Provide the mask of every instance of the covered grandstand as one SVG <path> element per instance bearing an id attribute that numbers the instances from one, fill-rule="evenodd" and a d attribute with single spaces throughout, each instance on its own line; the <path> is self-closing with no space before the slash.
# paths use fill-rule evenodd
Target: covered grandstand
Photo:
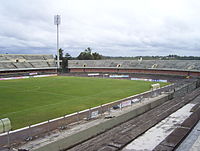
<path id="1" fill-rule="evenodd" d="M 26 75 L 27 73 L 34 72 L 38 74 L 55 73 L 57 68 L 56 69 L 56 65 L 53 55 L 46 55 L 48 54 L 42 55 L 23 54 L 0 54 L 0 76 L 4 76 L 21 75 Z"/>

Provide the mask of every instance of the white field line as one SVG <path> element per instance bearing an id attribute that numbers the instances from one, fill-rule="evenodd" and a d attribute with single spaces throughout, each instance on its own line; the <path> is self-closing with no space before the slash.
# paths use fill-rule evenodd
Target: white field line
<path id="1" fill-rule="evenodd" d="M 48 121 L 51 122 L 56 121 L 64 118 L 64 116 L 63 117 L 59 117 Z"/>
<path id="2" fill-rule="evenodd" d="M 34 78 L 32 77 L 36 78 L 45 77 L 57 76 L 57 74 L 52 74 L 48 75 L 42 75 L 28 76 L 15 77 L 5 78 L 0 78 L 0 82 L 2 80 L 14 80 L 23 79 Z"/>
<path id="3" fill-rule="evenodd" d="M 101 108 L 99 107 L 104 106 L 109 105 L 114 103 L 119 102 L 125 99 L 131 99 L 133 97 L 137 97 L 137 96 L 151 92 L 153 91 L 150 90 L 139 94 L 138 94 L 127 97 L 120 100 L 118 100 L 108 103 L 101 105 L 88 109 L 83 110 L 78 112 L 79 113 L 87 112 L 88 110 L 92 109 Z M 73 115 L 77 114 L 77 112 L 70 114 L 56 118 L 51 120 L 56 121 L 56 119 L 61 119 L 65 117 L 69 117 Z M 30 126 L 33 127 L 38 126 L 48 122 L 49 121 L 46 121 L 32 125 Z M 12 131 L 10 131 L 10 133 L 14 133 L 14 132 L 23 130 L 27 128 L 28 127 L 26 127 Z M 22 111 L 13 112 L 5 114 L 2 115 L 7 115 L 16 113 L 25 111 L 27 111 L 26 110 L 22 110 Z M 37 108 L 41 108 L 46 107 L 51 105 L 42 105 L 44 106 L 36 107 Z M 167 85 L 161 88 L 160 89 L 174 85 L 175 84 L 169 84 L 171 85 Z M 61 102 L 59 103 L 50 104 L 53 105 L 61 104 L 64 102 Z M 8 133 L 4 133 L 0 134 L 0 136 L 8 135 L 6 134 Z M 29 110 L 31 109 L 27 109 L 28 112 L 28 110 Z M 159 90 L 158 88 L 157 90 Z M 154 91 L 156 91 L 155 89 Z"/>

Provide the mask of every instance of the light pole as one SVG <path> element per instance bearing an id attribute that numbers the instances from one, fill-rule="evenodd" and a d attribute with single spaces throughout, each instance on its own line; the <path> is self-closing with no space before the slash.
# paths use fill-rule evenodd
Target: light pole
<path id="1" fill-rule="evenodd" d="M 55 15 L 54 18 L 54 23 L 57 27 L 57 64 L 58 70 L 60 68 L 59 55 L 59 25 L 61 21 L 60 15 Z"/>

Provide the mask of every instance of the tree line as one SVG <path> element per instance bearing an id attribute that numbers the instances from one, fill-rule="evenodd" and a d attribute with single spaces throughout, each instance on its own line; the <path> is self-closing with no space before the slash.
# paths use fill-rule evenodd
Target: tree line
<path id="1" fill-rule="evenodd" d="M 130 57 L 132 56 L 124 57 L 120 56 L 116 57 L 108 56 L 104 56 L 96 52 L 92 52 L 92 49 L 89 47 L 88 47 L 76 57 L 72 57 L 69 53 L 65 53 L 64 55 L 64 50 L 60 48 L 59 51 L 59 60 L 62 60 L 61 67 L 64 71 L 68 65 L 68 60 L 102 60 L 100 59 L 109 60 L 109 59 L 116 60 L 200 60 L 200 56 L 180 56 L 173 54 L 171 54 L 167 56 L 140 56 Z M 57 56 L 54 58 L 57 59 Z"/>
<path id="2" fill-rule="evenodd" d="M 72 57 L 69 53 L 65 53 L 64 55 L 64 50 L 60 48 L 59 51 L 59 60 L 62 60 L 61 67 L 62 72 L 66 72 L 67 67 L 66 69 L 67 65 L 68 67 L 68 60 L 78 59 L 79 60 L 98 60 L 102 59 L 103 56 L 96 52 L 92 52 L 92 49 L 89 47 L 87 48 L 76 57 Z M 55 57 L 56 61 L 57 59 L 57 54 Z"/>
<path id="3" fill-rule="evenodd" d="M 138 59 L 147 60 L 200 60 L 200 56 L 181 56 L 173 54 L 172 54 L 165 56 L 134 56 L 135 57 L 129 56 L 119 56 L 115 57 L 111 56 L 104 56 L 96 52 L 92 52 L 92 49 L 89 47 L 88 47 L 76 57 L 72 57 L 69 53 L 63 54 L 64 50 L 60 48 L 59 51 L 60 60 L 66 59 L 67 60 L 98 60 L 105 59 L 122 60 L 140 60 Z M 57 56 L 56 57 L 57 59 Z"/>
<path id="4" fill-rule="evenodd" d="M 87 48 L 76 57 L 72 57 L 69 53 L 64 54 L 66 55 L 63 54 L 64 50 L 60 48 L 59 51 L 59 59 L 61 60 L 65 59 L 70 60 L 76 60 L 74 59 L 79 60 L 98 60 L 103 59 L 103 56 L 96 52 L 92 52 L 92 49 L 89 47 Z M 57 58 L 57 54 L 55 58 L 56 60 Z"/>

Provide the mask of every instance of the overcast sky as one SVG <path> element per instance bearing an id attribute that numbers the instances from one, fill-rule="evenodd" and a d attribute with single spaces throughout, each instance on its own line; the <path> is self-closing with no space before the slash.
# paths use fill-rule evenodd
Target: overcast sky
<path id="1" fill-rule="evenodd" d="M 95 51 L 101 54 L 109 56 L 127 56 L 150 55 L 166 55 L 170 54 L 185 55 L 191 55 L 200 56 L 200 0 L 0 0 L 0 54 L 6 53 L 13 54 L 56 54 L 56 26 L 54 25 L 53 18 L 55 14 L 61 14 L 60 37 L 60 47 L 73 56 L 76 56 L 87 47 L 91 47 Z"/>

